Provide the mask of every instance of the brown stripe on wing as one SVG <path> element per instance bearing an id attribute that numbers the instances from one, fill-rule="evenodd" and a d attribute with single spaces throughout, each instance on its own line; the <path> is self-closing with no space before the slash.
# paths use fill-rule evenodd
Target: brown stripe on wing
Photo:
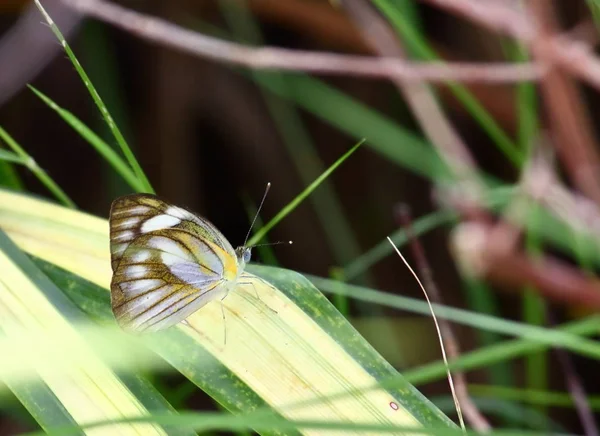
<path id="1" fill-rule="evenodd" d="M 172 317 L 177 318 L 177 314 L 200 298 L 213 290 L 225 282 L 224 280 L 219 280 L 212 286 L 202 292 L 195 294 L 185 294 L 179 299 L 168 306 L 165 309 L 146 320 L 138 326 L 138 330 L 142 331 L 150 329 L 155 325 L 159 323 L 168 317 Z M 184 305 L 169 313 L 169 310 L 183 301 L 188 298 L 192 299 Z M 160 318 L 156 319 L 159 315 L 164 315 Z M 200 310 L 200 307 L 196 308 Z"/>

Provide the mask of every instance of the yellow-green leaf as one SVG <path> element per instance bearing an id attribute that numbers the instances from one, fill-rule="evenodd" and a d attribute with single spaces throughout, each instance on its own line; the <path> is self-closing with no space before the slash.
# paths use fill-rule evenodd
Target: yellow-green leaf
<path id="1" fill-rule="evenodd" d="M 300 275 L 289 271 L 255 266 L 249 270 L 274 283 L 274 288 L 256 279 L 253 286 L 240 286 L 223 301 L 228 342 L 224 342 L 224 327 L 219 302 L 211 302 L 187 319 L 191 326 L 181 324 L 174 328 L 147 336 L 147 344 L 183 374 L 232 411 L 246 412 L 267 406 L 286 418 L 369 423 L 394 424 L 405 427 L 424 426 L 452 426 L 452 422 L 409 384 L 401 380 L 396 388 L 363 390 L 398 374 L 347 322 L 318 290 Z M 110 276 L 108 241 L 108 227 L 106 221 L 18 194 L 0 191 L 0 226 L 27 252 L 77 275 L 69 278 L 77 286 L 69 286 L 72 301 L 77 299 L 71 292 L 81 286 L 96 289 L 89 295 L 107 295 Z"/>

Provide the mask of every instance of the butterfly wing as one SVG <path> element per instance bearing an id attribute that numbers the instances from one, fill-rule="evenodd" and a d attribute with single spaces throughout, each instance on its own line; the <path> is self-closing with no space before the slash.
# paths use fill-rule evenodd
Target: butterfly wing
<path id="1" fill-rule="evenodd" d="M 120 325 L 127 329 L 139 331 L 153 331 L 165 328 L 180 322 L 207 303 L 225 294 L 238 275 L 238 262 L 233 248 L 220 232 L 209 222 L 184 209 L 169 204 L 152 195 L 132 195 L 117 199 L 111 208 L 110 221 L 111 263 L 113 274 L 111 285 L 111 301 L 114 314 Z"/>

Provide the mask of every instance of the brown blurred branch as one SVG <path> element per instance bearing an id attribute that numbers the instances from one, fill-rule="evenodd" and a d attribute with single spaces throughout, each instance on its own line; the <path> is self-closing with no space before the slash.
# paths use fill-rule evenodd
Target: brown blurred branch
<path id="1" fill-rule="evenodd" d="M 368 55 L 372 52 L 355 30 L 352 24 L 343 12 L 331 7 L 329 3 L 323 1 L 319 2 L 302 0 L 248 0 L 248 5 L 258 20 L 262 23 L 274 24 L 297 33 L 305 40 L 312 41 L 318 44 L 318 47 L 326 47 L 334 51 L 350 52 Z"/>
<path id="2" fill-rule="evenodd" d="M 551 127 L 557 136 L 555 142 L 558 153 L 570 175 L 573 182 L 580 190 L 600 205 L 600 158 L 596 151 L 598 146 L 592 133 L 590 120 L 577 85 L 574 81 L 564 70 L 552 69 L 540 82 L 540 88 L 545 99 L 548 114 L 551 121 Z M 545 0 L 529 0 L 528 5 L 538 24 L 539 33 L 537 37 L 538 41 L 550 39 L 559 32 L 559 28 L 552 2 Z"/>
<path id="3" fill-rule="evenodd" d="M 0 39 L 0 63 L 2 70 L 0 77 L 0 106 L 9 100 L 30 82 L 62 51 L 62 47 L 55 40 L 48 38 L 47 29 L 40 25 L 39 12 L 32 2 L 22 13 L 18 20 Z M 46 0 L 44 4 L 62 30 L 65 38 L 69 39 L 77 30 L 82 19 L 81 15 L 61 4 L 61 0 Z"/>
<path id="4" fill-rule="evenodd" d="M 527 167 L 523 171 L 522 179 L 518 190 L 523 194 L 519 202 L 511 208 L 515 211 L 505 218 L 518 226 L 526 225 L 526 216 L 529 212 L 533 204 L 538 204 L 546 208 L 575 232 L 585 235 L 586 239 L 593 239 L 600 245 L 600 206 L 589 199 L 568 189 L 562 184 L 551 162 L 551 156 L 546 152 L 551 151 L 545 141 L 539 141 L 539 145 L 532 155 Z"/>
<path id="5" fill-rule="evenodd" d="M 592 47 L 582 42 L 573 40 L 566 35 L 562 35 L 551 39 L 541 39 L 537 37 L 537 29 L 533 22 L 521 11 L 495 0 L 482 1 L 478 0 L 420 0 L 447 10 L 455 14 L 469 19 L 492 30 L 511 36 L 528 46 L 537 57 L 545 62 L 558 66 L 600 90 L 600 59 L 593 55 Z"/>
<path id="6" fill-rule="evenodd" d="M 233 65 L 237 65 L 255 69 L 270 69 L 300 71 L 332 75 L 348 75 L 381 79 L 399 78 L 406 81 L 420 81 L 443 82 L 454 81 L 500 83 L 539 79 L 545 72 L 545 66 L 530 64 L 504 64 L 500 63 L 486 64 L 458 63 L 413 63 L 391 58 L 375 58 L 367 56 L 357 56 L 269 47 L 254 48 L 198 33 L 170 23 L 161 19 L 152 17 L 100 0 L 61 0 L 64 4 L 80 12 L 114 25 L 146 39 L 198 56 Z"/>
<path id="7" fill-rule="evenodd" d="M 411 215 L 408 206 L 402 205 L 398 211 L 398 219 L 405 230 L 410 242 L 417 268 L 423 281 L 424 286 L 433 302 L 442 305 L 443 301 L 442 297 L 433 276 L 433 271 L 428 261 L 423 248 L 413 230 Z M 454 382 L 456 389 L 456 394 L 466 418 L 474 429 L 480 432 L 489 432 L 492 428 L 490 424 L 477 407 L 470 397 L 467 387 L 467 381 L 464 371 L 454 371 Z M 456 336 L 450 324 L 447 320 L 442 318 L 439 323 L 444 343 L 449 357 L 454 360 L 460 357 L 460 347 Z"/>
<path id="8" fill-rule="evenodd" d="M 512 289 L 518 289 L 525 285 L 533 286 L 543 295 L 552 300 L 586 306 L 593 309 L 600 309 L 600 281 L 583 275 L 579 270 L 557 260 L 547 257 L 532 259 L 520 252 L 499 250 L 491 241 L 490 234 L 492 230 L 489 226 L 478 223 L 468 223 L 459 225 L 454 234 L 453 243 L 459 263 L 466 271 Z"/>
<path id="9" fill-rule="evenodd" d="M 600 239 L 599 224 L 587 226 L 587 222 L 600 222 L 600 214 L 598 206 L 589 200 L 571 193 L 560 185 L 553 171 L 544 147 L 544 143 L 540 142 L 537 152 L 533 154 L 528 166 L 524 170 L 516 196 L 506 208 L 503 218 L 496 223 L 490 217 L 485 221 L 471 222 L 459 225 L 453 235 L 452 246 L 455 251 L 455 258 L 463 271 L 515 290 L 527 285 L 531 286 L 542 295 L 552 300 L 578 305 L 584 305 L 594 309 L 600 309 L 600 281 L 589 277 L 576 268 L 547 256 L 532 258 L 521 251 L 519 245 L 521 234 L 521 229 L 527 225 L 529 213 L 533 205 L 538 203 L 547 207 L 575 230 L 583 231 L 588 238 Z M 468 219 L 472 216 L 471 204 L 462 202 L 462 197 L 446 195 L 444 200 Z"/>

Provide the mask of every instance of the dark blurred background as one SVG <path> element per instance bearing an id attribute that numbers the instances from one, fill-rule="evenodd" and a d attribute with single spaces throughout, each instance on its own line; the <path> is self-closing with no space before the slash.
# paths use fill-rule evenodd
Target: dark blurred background
<path id="1" fill-rule="evenodd" d="M 187 55 L 143 40 L 98 21 L 83 19 L 56 0 L 43 2 L 61 28 L 128 141 L 158 194 L 210 219 L 234 245 L 242 243 L 249 226 L 248 204 L 257 204 L 268 181 L 273 185 L 260 216 L 267 221 L 358 140 L 318 117 L 258 87 L 248 72 Z M 57 41 L 29 1 L 0 1 L 0 124 L 44 167 L 82 210 L 107 218 L 112 199 L 132 191 L 78 134 L 24 86 L 29 82 L 79 118 L 111 144 L 115 144 L 96 107 Z M 340 206 L 337 215 L 319 213 L 319 204 L 308 199 L 270 233 L 270 241 L 293 239 L 295 245 L 273 247 L 280 266 L 327 277 L 338 267 L 344 266 L 398 228 L 393 211 L 401 203 L 408 203 L 415 217 L 434 211 L 431 186 L 427 180 L 389 161 L 365 145 L 346 161 L 316 194 L 327 207 Z M 346 14 L 326 0 L 247 0 L 247 8 L 267 45 L 356 54 L 372 53 Z M 400 369 L 438 358 L 439 348 L 429 319 L 397 318 L 397 313 L 352 303 L 350 312 L 360 330 Z M 503 58 L 502 39 L 486 30 L 415 1 L 414 18 L 437 51 L 448 60 L 493 61 Z M 187 1 L 130 0 L 120 4 L 198 31 L 233 37 L 232 19 L 218 0 Z M 506 181 L 515 181 L 518 175 L 446 87 L 436 87 L 445 110 L 484 170 Z M 323 81 L 381 113 L 416 135 L 422 135 L 407 107 L 394 86 L 384 81 L 328 77 Z M 448 228 L 438 229 L 421 238 L 446 304 L 470 307 L 447 246 Z M 518 123 L 513 85 L 466 85 L 509 135 L 515 135 Z M 380 262 L 357 280 L 363 285 L 422 299 L 418 286 L 393 255 Z M 565 29 L 590 17 L 584 1 L 556 2 Z M 519 317 L 519 295 L 499 293 L 501 316 Z M 44 187 L 24 168 L 17 171 L 27 190 L 50 197 Z M 380 315 L 384 315 L 397 334 L 393 341 L 377 341 Z M 458 329 L 462 347 L 467 350 L 477 344 L 474 334 Z M 337 246 L 322 221 L 330 217 L 342 241 Z M 447 393 L 447 383 L 425 388 L 426 393 Z M 472 377 L 472 381 L 486 381 L 484 372 Z M 595 95 L 586 95 L 593 108 Z"/>

